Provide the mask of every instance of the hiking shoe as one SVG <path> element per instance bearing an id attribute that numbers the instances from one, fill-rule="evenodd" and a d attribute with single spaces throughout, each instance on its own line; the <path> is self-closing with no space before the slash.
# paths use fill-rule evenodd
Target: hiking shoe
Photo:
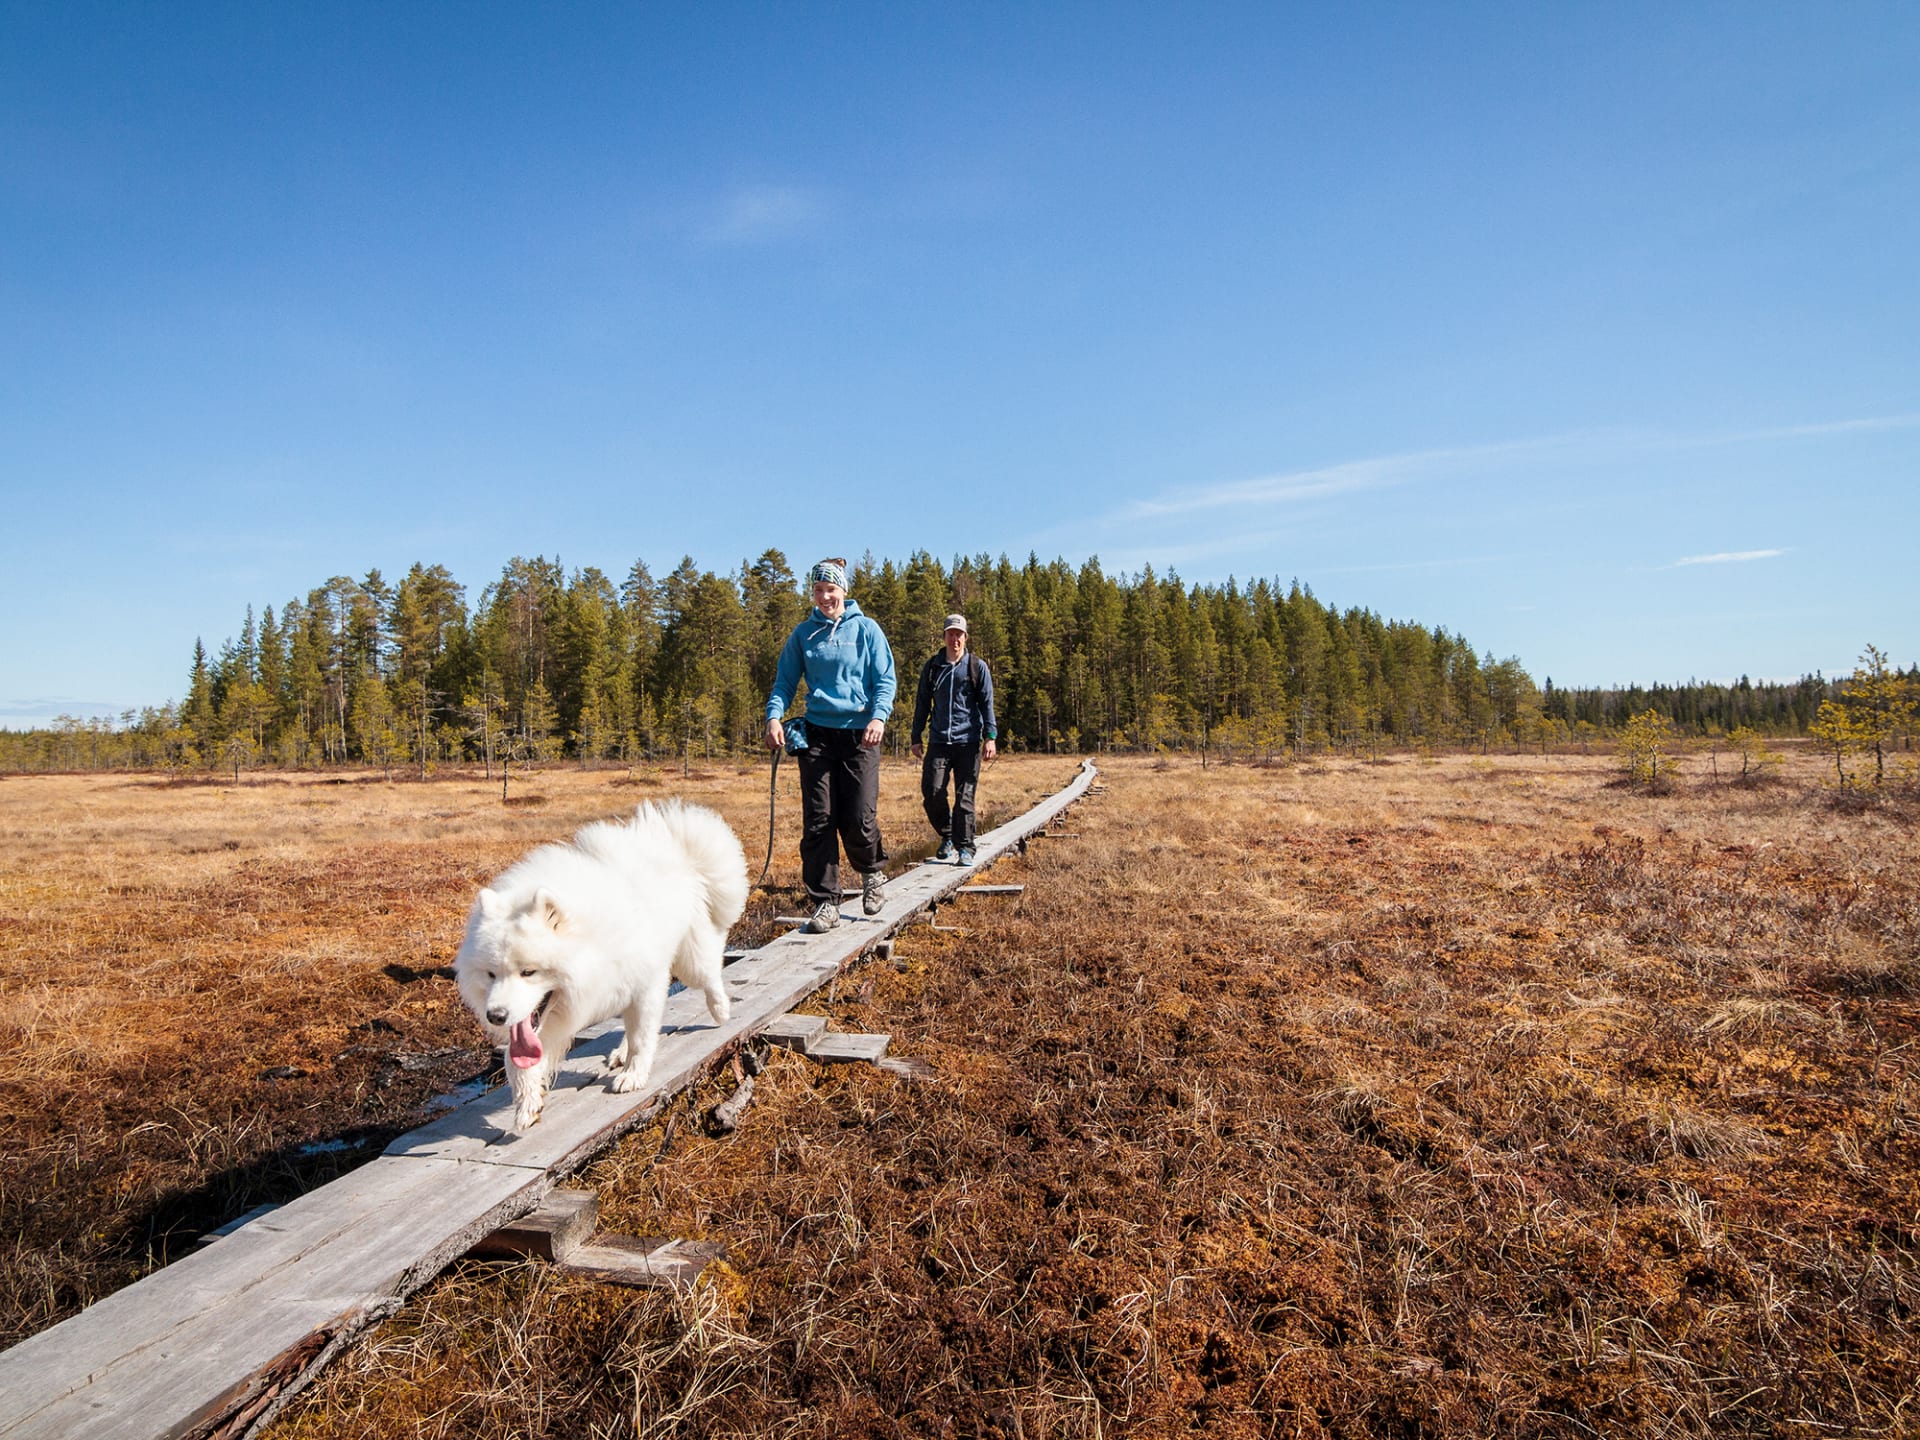
<path id="1" fill-rule="evenodd" d="M 823 901 L 816 907 L 803 927 L 803 932 L 814 934 L 824 933 L 836 927 L 840 918 L 837 904 L 832 901 Z"/>
<path id="2" fill-rule="evenodd" d="M 885 903 L 883 894 L 886 878 L 884 871 L 877 870 L 864 875 L 862 881 L 862 909 L 864 914 L 871 916 L 879 913 Z"/>
<path id="3" fill-rule="evenodd" d="M 958 852 L 958 864 L 963 867 L 973 865 L 975 861 L 975 848 L 969 845 L 960 848 Z"/>
<path id="4" fill-rule="evenodd" d="M 932 858 L 936 862 L 951 862 L 955 857 L 955 848 L 950 838 L 943 837 L 940 846 Z"/>

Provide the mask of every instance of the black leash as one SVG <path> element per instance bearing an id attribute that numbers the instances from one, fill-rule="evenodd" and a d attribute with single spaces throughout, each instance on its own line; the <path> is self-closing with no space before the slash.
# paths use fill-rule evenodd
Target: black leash
<path id="1" fill-rule="evenodd" d="M 769 803 L 769 833 L 766 857 L 759 878 L 755 880 L 753 888 L 759 888 L 766 879 L 769 871 L 774 842 L 775 826 L 775 804 L 777 793 L 777 775 L 783 748 L 772 751 L 772 770 L 770 780 Z"/>

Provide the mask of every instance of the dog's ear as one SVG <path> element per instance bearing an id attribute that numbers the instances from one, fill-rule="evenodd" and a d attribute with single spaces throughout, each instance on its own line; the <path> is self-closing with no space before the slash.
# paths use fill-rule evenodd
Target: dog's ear
<path id="1" fill-rule="evenodd" d="M 505 904 L 503 897 L 489 888 L 482 888 L 477 898 L 478 907 L 482 915 L 488 918 L 497 918 Z"/>
<path id="2" fill-rule="evenodd" d="M 556 931 L 564 928 L 565 922 L 564 914 L 553 895 L 548 889 L 542 887 L 537 890 L 533 899 L 532 914 Z"/>

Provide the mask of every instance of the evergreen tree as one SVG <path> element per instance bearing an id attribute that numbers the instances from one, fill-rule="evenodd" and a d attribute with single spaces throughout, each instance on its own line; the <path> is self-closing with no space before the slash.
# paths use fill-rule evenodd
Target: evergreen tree
<path id="1" fill-rule="evenodd" d="M 504 694 L 491 668 L 483 667 L 471 686 L 463 692 L 460 710 L 466 725 L 466 739 L 482 758 L 484 775 L 491 780 L 495 758 L 504 759 L 507 741 L 507 706 Z"/>
<path id="2" fill-rule="evenodd" d="M 549 707 L 552 702 L 550 661 L 560 597 L 564 591 L 564 573 L 558 560 L 514 558 L 504 567 L 501 577 L 483 592 L 476 627 L 480 662 L 491 666 L 500 679 L 509 704 L 516 712 L 524 711 L 533 684 L 542 684 Z"/>
<path id="3" fill-rule="evenodd" d="M 1852 677 L 1842 685 L 1840 699 L 1847 712 L 1847 722 L 1858 746 L 1874 756 L 1876 787 L 1885 781 L 1885 751 L 1896 738 L 1911 732 L 1920 695 L 1913 681 L 1891 667 L 1885 654 L 1869 643 Z"/>
<path id="4" fill-rule="evenodd" d="M 808 600 L 799 593 L 797 580 L 781 550 L 768 549 L 749 567 L 743 565 L 740 583 L 747 652 L 748 685 L 752 694 L 762 700 L 770 693 L 776 674 L 779 655 L 791 631 L 808 612 Z"/>
<path id="5" fill-rule="evenodd" d="M 1295 580 L 1280 610 L 1287 659 L 1286 686 L 1293 725 L 1292 742 L 1296 755 L 1327 743 L 1326 688 L 1326 631 L 1324 611 L 1310 591 Z"/>
<path id="6" fill-rule="evenodd" d="M 1630 719 L 1621 737 L 1618 753 L 1622 768 L 1633 782 L 1646 784 L 1650 789 L 1656 788 L 1671 771 L 1673 763 L 1673 724 L 1667 717 L 1651 708 Z"/>
<path id="7" fill-rule="evenodd" d="M 636 745 L 650 753 L 656 742 L 657 705 L 653 695 L 654 675 L 659 648 L 660 624 L 658 589 L 645 562 L 635 561 L 621 590 L 622 638 L 626 650 L 620 672 L 624 677 L 630 710 L 630 725 Z"/>
<path id="8" fill-rule="evenodd" d="M 185 732 L 182 743 L 182 749 L 211 746 L 217 731 L 212 685 L 212 676 L 203 643 L 196 637 L 186 700 L 181 708 L 181 729 Z"/>
<path id="9" fill-rule="evenodd" d="M 466 621 L 464 591 L 442 565 L 427 567 L 416 561 L 391 595 L 388 624 L 399 713 L 405 716 L 407 737 L 424 779 L 437 730 L 446 718 L 442 709 L 449 693 L 458 693 L 459 675 L 449 673 L 449 648 L 457 644 Z"/>
<path id="10" fill-rule="evenodd" d="M 561 743 L 557 733 L 558 716 L 544 681 L 536 677 L 527 688 L 521 704 L 520 753 L 530 761 L 543 763 L 558 758 Z"/>
<path id="11" fill-rule="evenodd" d="M 910 557 L 902 576 L 900 607 L 895 625 L 888 633 L 896 653 L 896 663 L 903 675 L 910 669 L 917 675 L 917 667 L 943 643 L 944 619 L 952 606 L 951 585 L 943 567 L 923 548 Z"/>
<path id="12" fill-rule="evenodd" d="M 594 753 L 587 758 L 602 758 L 611 748 L 610 688 L 621 660 L 615 630 L 620 621 L 620 605 L 612 584 L 597 567 L 576 571 L 557 601 L 549 680 L 562 732 L 578 737 L 592 731 Z"/>

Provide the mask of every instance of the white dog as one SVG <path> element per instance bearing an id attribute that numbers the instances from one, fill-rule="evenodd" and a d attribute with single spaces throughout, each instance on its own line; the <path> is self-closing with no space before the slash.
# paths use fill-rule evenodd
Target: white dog
<path id="1" fill-rule="evenodd" d="M 454 968 L 462 999 L 507 1051 L 516 1129 L 525 1130 L 539 1118 L 547 1089 L 578 1031 L 618 1014 L 625 1025 L 624 1041 L 608 1058 L 614 1092 L 629 1092 L 644 1085 L 654 1059 L 670 978 L 701 992 L 714 1019 L 724 1024 L 731 1010 L 722 975 L 725 936 L 744 908 L 749 888 L 742 845 L 719 815 L 700 806 L 671 801 L 643 804 L 630 821 L 597 822 L 581 829 L 570 843 L 547 844 L 531 852 L 478 893 Z"/>

